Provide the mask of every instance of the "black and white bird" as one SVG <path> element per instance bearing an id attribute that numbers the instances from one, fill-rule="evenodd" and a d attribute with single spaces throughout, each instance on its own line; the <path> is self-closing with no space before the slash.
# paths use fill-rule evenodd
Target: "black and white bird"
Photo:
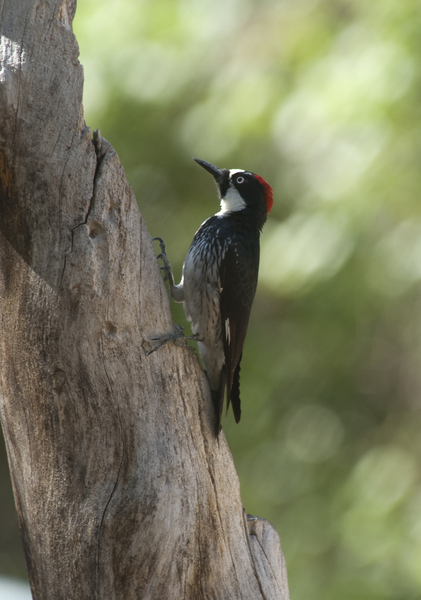
<path id="1" fill-rule="evenodd" d="M 240 364 L 252 305 L 257 287 L 260 247 L 260 233 L 273 204 L 273 190 L 263 178 L 251 172 L 238 169 L 221 169 L 203 160 L 195 158 L 196 162 L 213 175 L 217 185 L 221 209 L 203 223 L 196 233 L 189 249 L 183 266 L 181 282 L 175 286 L 171 266 L 165 253 L 165 246 L 161 240 L 162 257 L 173 300 L 183 303 L 186 316 L 191 325 L 209 379 L 216 416 L 216 435 L 221 431 L 221 420 L 225 391 L 227 398 L 227 412 L 231 402 L 236 422 L 240 421 L 241 412 L 239 384 Z"/>

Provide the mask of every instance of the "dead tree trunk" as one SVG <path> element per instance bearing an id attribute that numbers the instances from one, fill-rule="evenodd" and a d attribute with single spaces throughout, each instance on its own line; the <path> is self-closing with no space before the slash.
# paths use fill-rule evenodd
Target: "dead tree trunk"
<path id="1" fill-rule="evenodd" d="M 276 532 L 265 520 L 246 520 L 241 503 L 238 480 L 224 436 L 215 441 L 212 405 L 207 381 L 196 358 L 186 349 L 171 344 L 148 357 L 148 338 L 173 329 L 167 294 L 161 279 L 149 235 L 116 154 L 106 140 L 93 140 L 83 118 L 82 101 L 83 73 L 71 27 L 75 6 L 73 0 L 3 0 L 0 4 L 1 25 L 0 126 L 0 408 L 30 581 L 35 600 L 128 599 L 288 599 L 285 565 Z"/>

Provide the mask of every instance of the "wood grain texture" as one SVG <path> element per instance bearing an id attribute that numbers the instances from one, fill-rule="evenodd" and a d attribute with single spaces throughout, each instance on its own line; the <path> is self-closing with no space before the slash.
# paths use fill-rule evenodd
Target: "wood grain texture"
<path id="1" fill-rule="evenodd" d="M 277 534 L 266 521 L 245 519 L 237 475 L 223 433 L 217 442 L 214 435 L 214 416 L 208 383 L 196 357 L 186 348 L 170 344 L 147 357 L 150 336 L 173 330 L 168 297 L 160 275 L 150 237 L 115 151 L 101 136 L 93 140 L 84 122 L 82 103 L 83 70 L 78 60 L 78 47 L 71 29 L 75 8 L 74 2 L 46 0 L 3 0 L 0 4 L 1 23 L 0 68 L 0 384 L 0 411 L 34 600 L 98 598 L 115 599 L 289 599 L 285 567 Z"/>

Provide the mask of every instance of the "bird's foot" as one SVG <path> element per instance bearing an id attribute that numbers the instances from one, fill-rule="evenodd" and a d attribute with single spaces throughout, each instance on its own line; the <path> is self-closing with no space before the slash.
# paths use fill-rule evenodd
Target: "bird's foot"
<path id="1" fill-rule="evenodd" d="M 186 347 L 184 341 L 200 341 L 200 337 L 199 334 L 194 334 L 190 336 L 186 336 L 184 333 L 184 329 L 180 324 L 175 324 L 175 330 L 173 333 L 165 334 L 157 336 L 153 336 L 150 341 L 157 342 L 157 344 L 148 352 L 148 356 L 169 342 L 173 342 L 180 346 Z M 194 352 L 194 347 L 190 349 Z"/>
<path id="2" fill-rule="evenodd" d="M 150 341 L 158 343 L 148 352 L 148 356 L 169 342 L 173 342 L 182 346 L 181 341 L 183 341 L 187 338 L 184 334 L 184 329 L 180 324 L 175 324 L 175 331 L 171 333 L 168 333 L 151 337 Z"/>

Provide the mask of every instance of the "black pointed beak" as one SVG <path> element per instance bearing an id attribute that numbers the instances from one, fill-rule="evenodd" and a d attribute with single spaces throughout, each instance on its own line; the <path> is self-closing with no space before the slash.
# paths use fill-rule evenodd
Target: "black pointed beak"
<path id="1" fill-rule="evenodd" d="M 195 161 L 210 173 L 213 175 L 217 182 L 221 181 L 223 177 L 223 170 L 216 166 L 201 159 L 195 158 L 194 159 Z"/>
<path id="2" fill-rule="evenodd" d="M 198 158 L 194 158 L 195 161 L 206 170 L 213 175 L 214 178 L 217 185 L 218 193 L 220 198 L 224 198 L 229 187 L 229 171 L 226 169 L 222 169 L 212 164 Z"/>

